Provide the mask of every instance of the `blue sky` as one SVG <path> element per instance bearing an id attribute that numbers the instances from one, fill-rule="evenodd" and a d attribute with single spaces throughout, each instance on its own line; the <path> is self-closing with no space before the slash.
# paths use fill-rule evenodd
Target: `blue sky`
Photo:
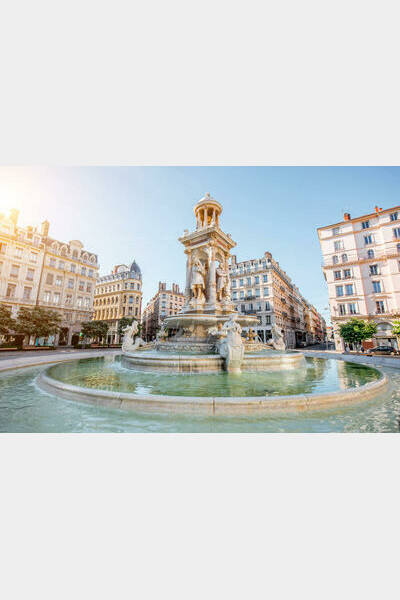
<path id="1" fill-rule="evenodd" d="M 101 274 L 108 273 L 115 264 L 136 260 L 142 269 L 145 302 L 156 292 L 159 280 L 184 286 L 185 260 L 182 247 L 177 240 L 185 228 L 194 229 L 193 205 L 208 191 L 223 205 L 222 227 L 237 243 L 235 250 L 239 260 L 261 256 L 266 250 L 270 251 L 307 298 L 321 311 L 328 305 L 327 290 L 321 268 L 321 256 L 316 227 L 341 221 L 344 210 L 356 216 L 373 211 L 375 204 L 385 208 L 400 204 L 400 167 L 385 167 L 0 167 L 0 208 L 12 206 L 20 209 L 20 223 L 25 224 L 38 224 L 46 218 L 50 221 L 50 235 L 61 240 L 80 239 L 88 249 L 98 253 L 101 265 Z"/>

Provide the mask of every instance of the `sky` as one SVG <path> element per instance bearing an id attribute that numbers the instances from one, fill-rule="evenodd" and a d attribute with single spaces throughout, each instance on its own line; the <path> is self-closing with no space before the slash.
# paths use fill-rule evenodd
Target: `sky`
<path id="1" fill-rule="evenodd" d="M 99 254 L 100 274 L 108 274 L 115 264 L 128 264 L 135 259 L 142 271 L 144 303 L 157 292 L 159 281 L 166 281 L 168 287 L 174 282 L 185 288 L 185 257 L 178 239 L 186 228 L 192 231 L 196 226 L 192 207 L 208 192 L 223 205 L 221 227 L 238 243 L 234 251 L 239 261 L 259 257 L 268 250 L 300 289 L 301 293 L 325 315 L 328 302 L 327 287 L 321 270 L 321 255 L 316 228 L 343 220 L 343 212 L 350 212 L 353 217 L 372 212 L 376 204 L 385 209 L 400 204 L 400 167 L 10 167 L 0 167 L 0 211 L 12 207 L 20 210 L 19 224 L 39 225 L 46 218 L 50 223 L 50 236 L 65 241 L 80 239 L 87 249 Z"/>

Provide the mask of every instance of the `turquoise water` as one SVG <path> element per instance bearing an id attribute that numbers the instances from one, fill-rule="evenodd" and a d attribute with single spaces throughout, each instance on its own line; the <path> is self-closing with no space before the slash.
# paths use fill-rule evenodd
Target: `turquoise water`
<path id="1" fill-rule="evenodd" d="M 179 396 L 240 396 L 268 396 L 322 393 L 359 386 L 378 379 L 380 375 L 378 371 L 367 366 L 332 360 L 316 359 L 307 359 L 306 364 L 297 369 L 277 372 L 243 372 L 236 374 L 221 372 L 213 373 L 179 374 L 136 371 L 122 366 L 119 358 L 109 358 L 89 359 L 54 365 L 47 370 L 49 377 L 65 383 L 87 388 L 126 392 L 134 394 L 155 394 Z"/>
<path id="2" fill-rule="evenodd" d="M 208 416 L 164 415 L 146 414 L 110 408 L 103 408 L 57 398 L 38 389 L 35 382 L 36 377 L 46 367 L 36 367 L 0 374 L 0 432 L 260 432 L 398 432 L 400 411 L 400 369 L 381 368 L 389 377 L 389 389 L 374 400 L 361 405 L 343 408 L 333 408 L 310 412 L 265 414 L 256 417 L 238 416 Z M 324 371 L 326 383 L 335 369 L 330 363 L 336 363 L 338 372 L 343 368 L 338 365 L 349 364 L 338 361 L 327 360 L 328 365 L 324 369 L 319 365 L 320 359 L 311 359 L 307 361 L 310 369 Z M 355 384 L 354 371 L 345 369 L 348 384 Z M 122 369 L 116 363 L 113 368 L 117 370 Z M 112 368 L 107 358 L 105 362 Z"/>

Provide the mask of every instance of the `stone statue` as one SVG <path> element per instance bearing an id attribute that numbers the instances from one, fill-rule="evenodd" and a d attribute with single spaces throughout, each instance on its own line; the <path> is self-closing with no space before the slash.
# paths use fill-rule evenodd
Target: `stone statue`
<path id="1" fill-rule="evenodd" d="M 195 258 L 192 268 L 191 285 L 191 289 L 194 299 L 204 301 L 205 297 L 204 290 L 205 292 L 205 278 L 206 270 L 204 265 L 199 258 Z"/>
<path id="2" fill-rule="evenodd" d="M 271 339 L 268 343 L 276 350 L 284 350 L 286 349 L 286 345 L 281 330 L 275 325 L 273 325 L 271 330 L 272 336 L 272 342 Z"/>
<path id="3" fill-rule="evenodd" d="M 166 326 L 165 325 L 163 322 L 160 330 L 156 335 L 156 340 L 159 341 L 164 341 L 167 339 L 168 335 L 168 331 Z"/>
<path id="4" fill-rule="evenodd" d="M 248 341 L 251 342 L 255 342 L 257 339 L 257 335 L 254 329 L 250 328 L 248 331 L 247 336 L 246 336 Z"/>
<path id="5" fill-rule="evenodd" d="M 221 302 L 225 298 L 229 298 L 229 273 L 221 262 L 216 270 L 217 280 L 217 301 Z"/>
<path id="6" fill-rule="evenodd" d="M 122 344 L 122 352 L 127 353 L 133 351 L 142 346 L 146 345 L 146 342 L 137 336 L 138 328 L 138 322 L 134 320 L 131 325 L 128 326 L 123 329 L 124 336 Z"/>
<path id="7" fill-rule="evenodd" d="M 225 369 L 229 372 L 240 372 L 244 354 L 244 347 L 242 337 L 241 335 L 242 329 L 237 320 L 238 318 L 237 314 L 233 314 L 229 321 L 225 322 L 221 330 L 219 330 L 215 333 L 221 338 L 217 344 L 217 350 L 221 357 L 225 359 Z"/>

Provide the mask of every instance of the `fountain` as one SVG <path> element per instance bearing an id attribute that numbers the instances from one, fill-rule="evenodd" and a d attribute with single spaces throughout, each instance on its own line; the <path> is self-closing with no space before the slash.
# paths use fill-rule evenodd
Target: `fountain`
<path id="1" fill-rule="evenodd" d="M 163 370 L 174 372 L 190 372 L 225 371 L 235 373 L 248 369 L 271 370 L 295 368 L 304 363 L 304 357 L 299 353 L 286 352 L 281 332 L 274 328 L 272 348 L 258 341 L 252 326 L 259 324 L 256 316 L 241 315 L 236 312 L 230 295 L 229 268 L 230 251 L 236 244 L 229 234 L 224 233 L 220 226 L 222 207 L 209 193 L 195 205 L 196 228 L 191 234 L 187 229 L 179 241 L 184 245 L 186 257 L 185 305 L 180 313 L 166 318 L 154 344 L 149 347 L 141 340 L 135 346 L 128 341 L 134 333 L 132 328 L 127 330 L 123 346 L 123 364 L 134 369 Z M 251 327 L 245 341 L 242 335 L 243 326 Z"/>
<path id="2" fill-rule="evenodd" d="M 363 402 L 375 398 L 387 386 L 387 377 L 375 369 L 360 365 L 343 365 L 332 359 L 306 359 L 300 351 L 287 351 L 281 330 L 273 326 L 271 344 L 265 345 L 258 340 L 254 328 L 258 321 L 257 317 L 237 313 L 231 300 L 228 268 L 230 252 L 236 243 L 220 228 L 221 204 L 208 194 L 194 206 L 197 227 L 191 234 L 187 229 L 179 240 L 183 244 L 186 257 L 185 303 L 181 312 L 166 318 L 154 342 L 146 343 L 139 337 L 137 321 L 125 329 L 121 357 L 79 360 L 47 368 L 38 375 L 36 382 L 41 389 L 62 398 L 132 410 L 144 414 L 149 412 L 196 413 L 211 415 L 263 414 L 269 411 L 303 411 Z M 250 328 L 243 338 L 243 327 Z"/>

